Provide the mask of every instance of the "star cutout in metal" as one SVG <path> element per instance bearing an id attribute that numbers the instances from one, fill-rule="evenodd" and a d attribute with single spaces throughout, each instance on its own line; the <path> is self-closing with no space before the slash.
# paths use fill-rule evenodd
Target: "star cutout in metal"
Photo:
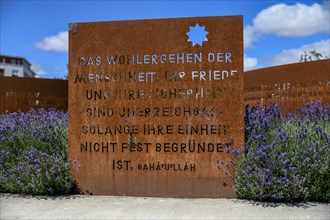
<path id="1" fill-rule="evenodd" d="M 196 27 L 190 26 L 189 29 L 190 27 L 190 31 L 186 33 L 189 37 L 188 42 L 192 42 L 193 46 L 195 46 L 197 44 L 201 46 L 202 46 L 203 41 L 208 41 L 207 37 L 206 36 L 209 32 L 208 33 L 205 29 L 205 26 L 199 26 L 198 22 L 195 26 Z"/>

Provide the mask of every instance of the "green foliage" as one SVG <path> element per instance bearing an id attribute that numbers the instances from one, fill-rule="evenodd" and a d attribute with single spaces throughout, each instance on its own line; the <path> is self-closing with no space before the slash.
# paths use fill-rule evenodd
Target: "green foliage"
<path id="1" fill-rule="evenodd" d="M 326 53 L 321 53 L 314 50 L 311 51 L 307 53 L 305 50 L 304 54 L 302 54 L 300 58 L 300 62 L 305 62 L 318 60 L 325 59 L 329 58 L 324 54 Z"/>

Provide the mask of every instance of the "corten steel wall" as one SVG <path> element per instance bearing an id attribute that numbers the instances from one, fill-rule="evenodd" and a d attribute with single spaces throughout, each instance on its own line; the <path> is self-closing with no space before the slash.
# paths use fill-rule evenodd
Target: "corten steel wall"
<path id="1" fill-rule="evenodd" d="M 244 96 L 245 104 L 255 105 L 257 103 L 268 103 L 270 102 L 283 104 L 292 109 L 304 105 L 304 100 L 309 101 L 314 101 L 319 100 L 330 104 L 330 59 L 327 60 L 299 63 L 272 67 L 245 72 L 244 85 Z M 68 84 L 67 80 L 55 80 L 28 78 L 22 78 L 0 77 L 0 114 L 8 110 L 12 112 L 18 110 L 27 111 L 31 108 L 55 108 L 67 111 L 68 107 L 68 94 L 67 92 Z"/>
<path id="2" fill-rule="evenodd" d="M 261 104 L 274 103 L 279 103 L 286 110 L 294 111 L 297 107 L 301 107 L 307 102 L 314 102 L 318 100 L 326 103 L 330 103 L 330 59 L 324 60 L 299 63 L 272 67 L 245 72 L 244 83 L 244 98 L 245 104 L 256 105 L 259 101 Z"/>
<path id="3" fill-rule="evenodd" d="M 219 147 L 226 143 L 234 148 L 239 148 L 243 146 L 243 67 L 243 25 L 241 16 L 231 16 L 227 17 L 213 17 L 123 21 L 91 23 L 76 23 L 69 33 L 69 156 L 81 165 L 79 171 L 72 165 L 72 170 L 79 187 L 86 193 L 121 195 L 175 197 L 233 197 L 232 180 L 217 168 L 216 159 L 230 157 Z M 122 65 L 117 62 L 109 65 L 107 56 L 139 55 L 152 54 L 158 57 L 162 54 L 194 54 L 203 53 L 203 59 L 199 62 L 172 62 L 132 65 L 131 61 Z M 79 82 L 78 77 L 89 77 L 96 73 L 109 74 L 131 72 L 155 72 L 155 81 L 118 80 L 91 82 Z M 231 74 L 231 78 L 223 77 L 221 81 L 192 79 L 193 70 L 237 70 L 237 74 Z M 188 40 L 187 32 L 197 24 L 205 26 L 208 41 L 194 47 Z M 120 132 L 114 133 L 113 127 L 125 125 L 129 128 L 135 125 L 137 132 L 130 137 L 137 140 L 135 145 L 128 144 L 128 135 Z M 233 62 L 208 61 L 208 53 L 231 52 Z M 189 125 L 199 126 L 214 125 L 218 126 L 217 132 L 187 132 Z M 186 92 L 181 96 L 175 94 L 171 97 L 165 91 L 195 91 L 197 87 L 199 95 L 189 97 Z M 100 65 L 87 65 L 79 61 L 82 57 L 94 59 L 100 57 Z M 208 109 L 214 108 L 222 112 L 212 116 L 199 114 L 203 108 Z M 185 72 L 186 76 L 176 80 L 168 75 L 170 71 Z M 96 109 L 106 109 L 110 108 L 113 113 L 98 117 Z M 206 89 L 220 89 L 221 96 L 204 94 Z M 178 115 L 157 112 L 172 108 L 180 109 Z M 126 95 L 136 93 L 136 91 L 144 91 L 143 99 Z M 127 114 L 127 108 L 140 109 L 143 113 Z M 102 90 L 102 99 L 87 95 Z M 197 109 L 196 114 L 191 113 L 183 114 L 183 109 Z M 179 166 L 184 164 L 194 168 L 183 171 Z M 163 127 L 169 127 L 171 131 L 158 132 Z M 198 145 L 211 150 L 196 150 Z M 164 91 L 165 96 L 159 95 L 158 91 Z M 87 113 L 94 108 L 96 114 Z M 217 152 L 211 148 L 218 145 Z M 189 142 L 192 150 L 188 150 Z M 113 96 L 122 92 L 123 95 Z M 184 146 L 188 147 L 186 152 Z"/>
<path id="4" fill-rule="evenodd" d="M 67 80 L 44 79 L 28 78 L 20 78 L 4 77 L 0 77 L 0 114 L 5 112 L 7 110 L 13 112 L 20 110 L 24 112 L 29 111 L 31 107 L 35 109 L 42 108 L 47 109 L 51 108 L 55 108 L 59 110 L 63 110 L 67 111 L 68 107 L 68 84 Z"/>

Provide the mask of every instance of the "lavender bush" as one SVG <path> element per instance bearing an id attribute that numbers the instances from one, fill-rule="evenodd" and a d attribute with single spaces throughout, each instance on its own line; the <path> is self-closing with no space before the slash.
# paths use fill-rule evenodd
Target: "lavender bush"
<path id="1" fill-rule="evenodd" d="M 70 192 L 73 186 L 73 179 L 68 167 L 68 153 L 67 149 L 68 139 L 68 120 L 67 113 L 62 112 L 51 109 L 48 111 L 41 109 L 37 111 L 33 109 L 26 113 L 6 113 L 0 116 L 0 191 L 5 192 L 39 194 L 61 194 Z"/>
<path id="2" fill-rule="evenodd" d="M 265 201 L 286 201 L 299 200 L 330 201 L 330 170 L 329 166 L 330 158 L 330 106 L 316 102 L 315 104 L 311 103 L 300 109 L 294 114 L 289 114 L 281 117 L 278 105 L 273 104 L 264 106 L 259 105 L 252 107 L 246 106 L 245 117 L 245 144 L 243 153 L 235 163 L 237 167 L 235 178 L 236 191 L 239 198 L 242 198 Z M 240 152 L 234 151 L 228 153 L 238 154 Z"/>

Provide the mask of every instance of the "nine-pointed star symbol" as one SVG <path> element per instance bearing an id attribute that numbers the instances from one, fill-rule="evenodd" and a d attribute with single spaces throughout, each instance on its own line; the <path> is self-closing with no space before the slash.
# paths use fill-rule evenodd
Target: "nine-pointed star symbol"
<path id="1" fill-rule="evenodd" d="M 192 42 L 193 46 L 195 46 L 197 44 L 201 46 L 202 46 L 203 41 L 208 41 L 207 37 L 205 36 L 209 33 L 205 30 L 205 26 L 200 26 L 198 25 L 200 24 L 196 23 L 195 27 L 191 26 L 189 27 L 190 29 L 190 31 L 186 33 L 189 37 L 188 42 Z"/>

